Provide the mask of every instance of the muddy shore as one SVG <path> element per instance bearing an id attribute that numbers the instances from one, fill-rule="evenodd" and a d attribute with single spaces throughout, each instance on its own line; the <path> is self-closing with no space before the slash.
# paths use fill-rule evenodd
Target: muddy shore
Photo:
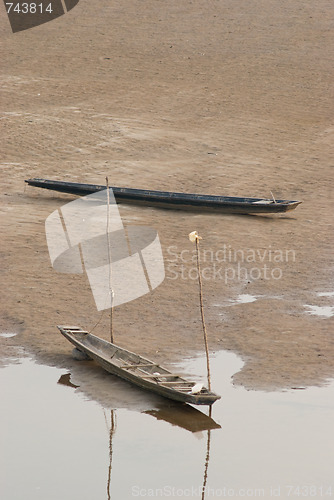
<path id="1" fill-rule="evenodd" d="M 211 351 L 227 349 L 240 355 L 246 363 L 233 382 L 251 389 L 278 389 L 322 384 L 334 377 L 333 182 L 334 154 L 333 94 L 334 66 L 333 3 L 328 0 L 298 3 L 285 1 L 223 2 L 129 1 L 116 4 L 103 0 L 96 4 L 82 0 L 70 13 L 40 27 L 13 34 L 5 16 L 1 17 L 2 51 L 2 138 L 3 150 L 0 174 L 1 270 L 0 332 L 17 332 L 15 337 L 0 337 L 2 364 L 20 347 L 44 363 L 72 367 L 70 344 L 57 333 L 56 324 L 77 324 L 89 329 L 100 319 L 86 276 L 57 273 L 51 268 L 43 224 L 50 213 L 75 198 L 25 186 L 24 179 L 34 177 L 102 184 L 107 174 L 112 185 L 140 188 L 238 196 L 271 197 L 302 200 L 296 211 L 280 216 L 245 216 L 192 213 L 119 205 L 124 225 L 145 225 L 158 229 L 165 261 L 166 279 L 151 293 L 115 309 L 115 342 L 168 365 L 203 349 L 193 248 L 187 234 L 195 229 L 202 235 L 205 311 Z M 106 313 L 94 333 L 108 339 L 108 318 Z"/>

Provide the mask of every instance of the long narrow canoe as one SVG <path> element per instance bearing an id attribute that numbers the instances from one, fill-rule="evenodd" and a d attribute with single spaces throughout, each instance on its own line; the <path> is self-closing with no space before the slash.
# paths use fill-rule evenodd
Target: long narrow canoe
<path id="1" fill-rule="evenodd" d="M 276 213 L 289 211 L 295 209 L 301 202 L 297 201 L 265 199 L 208 195 L 147 190 L 118 187 L 112 187 L 115 198 L 117 202 L 129 203 L 138 205 L 143 204 L 167 208 L 196 210 L 209 209 L 226 213 L 248 214 L 271 213 Z M 55 191 L 82 196 L 106 189 L 106 186 L 100 185 L 58 181 L 36 178 L 25 180 L 29 185 Z"/>
<path id="2" fill-rule="evenodd" d="M 108 372 L 142 388 L 158 394 L 167 398 L 182 402 L 200 405 L 212 405 L 220 396 L 208 390 L 200 384 L 187 380 L 176 374 L 171 373 L 170 371 L 151 361 L 116 345 L 106 341 L 83 330 L 77 326 L 57 326 L 61 333 L 78 349 L 83 353 L 94 360 Z"/>

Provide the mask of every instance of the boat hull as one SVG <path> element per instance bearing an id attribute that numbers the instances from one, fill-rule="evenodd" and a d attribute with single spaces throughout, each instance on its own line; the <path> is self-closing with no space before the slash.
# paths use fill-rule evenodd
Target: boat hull
<path id="1" fill-rule="evenodd" d="M 205 195 L 136 189 L 119 187 L 112 187 L 115 198 L 117 202 L 129 204 L 155 206 L 163 208 L 167 208 L 187 210 L 206 210 L 217 211 L 225 213 L 248 214 L 278 213 L 293 210 L 302 202 L 297 201 L 281 200 L 270 200 L 255 198 L 249 198 Z M 106 189 L 106 186 L 99 185 L 47 180 L 34 178 L 26 180 L 29 185 L 59 192 L 82 196 L 88 195 Z"/>
<path id="2" fill-rule="evenodd" d="M 57 326 L 61 333 L 78 349 L 87 355 L 108 372 L 142 388 L 176 401 L 198 405 L 212 405 L 220 396 L 204 388 L 201 393 L 195 394 L 191 394 L 191 388 L 196 384 L 172 373 L 168 370 L 153 362 L 134 353 L 86 332 L 77 327 L 61 326 Z M 167 386 L 162 384 L 176 384 L 182 387 L 182 391 Z M 138 366 L 143 368 L 132 368 Z M 161 381 L 165 378 L 165 382 Z"/>

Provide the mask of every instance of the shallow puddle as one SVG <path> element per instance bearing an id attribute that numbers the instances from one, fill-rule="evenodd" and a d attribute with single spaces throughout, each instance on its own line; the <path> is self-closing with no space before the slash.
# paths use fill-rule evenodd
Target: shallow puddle
<path id="1" fill-rule="evenodd" d="M 306 313 L 313 315 L 322 317 L 329 318 L 334 316 L 334 306 L 326 306 L 308 305 L 303 306 L 308 309 Z"/>
<path id="2" fill-rule="evenodd" d="M 8 500 L 75 500 L 101 500 L 105 499 L 124 500 L 135 498 L 284 498 L 334 498 L 333 471 L 334 447 L 333 443 L 334 387 L 332 382 L 328 387 L 267 393 L 234 388 L 230 377 L 242 367 L 242 362 L 235 354 L 220 352 L 211 358 L 212 388 L 223 397 L 212 406 L 212 416 L 208 417 L 208 409 L 175 404 L 133 388 L 122 382 L 116 387 L 114 377 L 106 375 L 104 383 L 110 382 L 110 391 L 121 387 L 128 409 L 120 404 L 114 409 L 112 401 L 105 407 L 83 392 L 80 383 L 80 372 L 75 375 L 75 382 L 67 371 L 36 364 L 28 359 L 0 370 L 1 426 L 1 498 Z M 186 360 L 178 369 L 185 373 L 197 375 L 198 382 L 205 382 L 205 358 Z M 82 362 L 86 375 L 97 369 L 92 362 Z"/>
<path id="3" fill-rule="evenodd" d="M 323 318 L 330 318 L 334 316 L 334 307 L 333 300 L 329 300 L 334 297 L 334 292 L 319 292 L 316 294 L 320 299 L 316 300 L 322 303 L 322 305 L 317 305 L 305 304 L 304 307 L 306 309 L 305 313 L 316 316 Z"/>
<path id="4" fill-rule="evenodd" d="M 253 302 L 257 300 L 257 297 L 253 296 L 249 294 L 242 294 L 238 296 L 236 300 L 236 303 L 242 304 L 249 303 Z"/>

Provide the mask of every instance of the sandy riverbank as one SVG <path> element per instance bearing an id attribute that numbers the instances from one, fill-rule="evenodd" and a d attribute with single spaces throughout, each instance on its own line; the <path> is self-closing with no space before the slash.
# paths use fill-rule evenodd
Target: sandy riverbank
<path id="1" fill-rule="evenodd" d="M 2 156 L 0 194 L 1 238 L 1 278 L 0 331 L 20 333 L 16 337 L 0 338 L 4 357 L 18 344 L 38 358 L 59 366 L 71 366 L 70 346 L 56 331 L 55 324 L 78 324 L 89 329 L 99 319 L 87 280 L 85 276 L 60 274 L 51 269 L 43 225 L 48 214 L 74 198 L 24 187 L 24 179 L 32 176 L 102 184 L 107 174 L 113 185 L 214 194 L 269 197 L 271 191 L 279 198 L 303 200 L 302 205 L 288 215 L 268 217 L 225 216 L 119 206 L 124 224 L 150 225 L 158 230 L 165 258 L 166 280 L 153 293 L 115 309 L 116 341 L 158 361 L 175 361 L 203 348 L 197 286 L 193 277 L 192 246 L 186 235 L 196 229 L 203 237 L 202 248 L 206 251 L 205 308 L 211 350 L 228 349 L 240 354 L 247 363 L 234 378 L 235 383 L 257 389 L 283 388 L 320 384 L 334 375 L 333 318 L 318 313 L 333 313 L 333 165 L 333 80 L 333 32 L 330 26 L 334 8 L 329 0 L 302 3 L 269 1 L 239 2 L 178 2 L 128 1 L 116 4 L 101 0 L 98 5 L 82 0 L 71 12 L 53 22 L 13 35 L 4 15 L 0 25 L 3 41 Z M 108 319 L 105 315 L 95 333 L 106 337 Z"/>

